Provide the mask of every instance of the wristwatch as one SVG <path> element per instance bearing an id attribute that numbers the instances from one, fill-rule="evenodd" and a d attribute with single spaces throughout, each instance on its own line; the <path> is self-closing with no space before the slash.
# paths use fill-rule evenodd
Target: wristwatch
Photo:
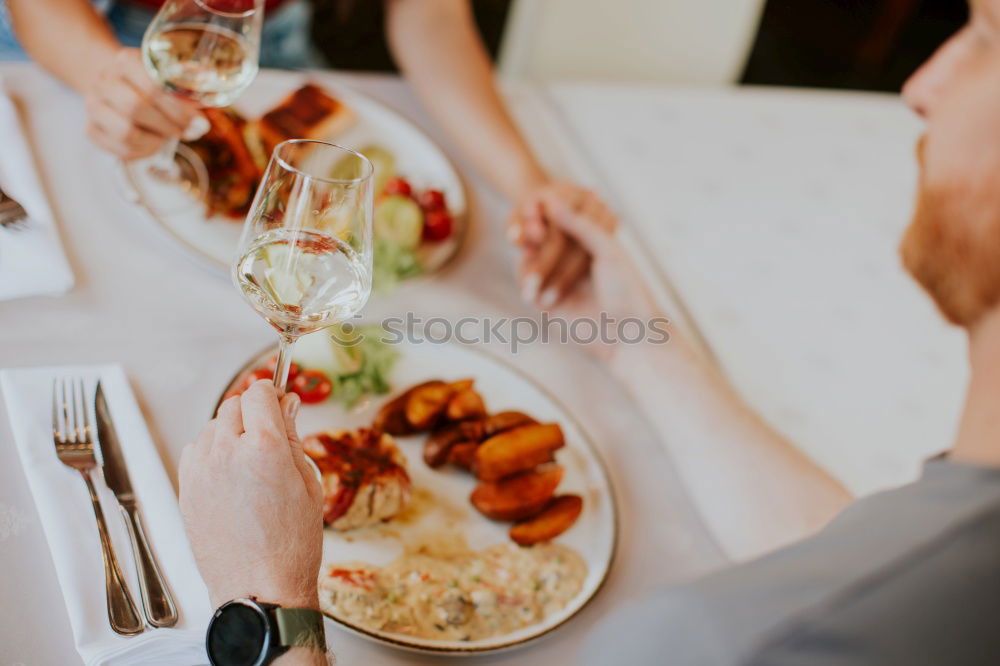
<path id="1" fill-rule="evenodd" d="M 237 598 L 222 605 L 215 612 L 209 624 L 206 639 L 206 647 L 210 663 L 214 666 L 266 666 L 293 647 L 306 647 L 326 651 L 322 613 L 315 610 L 298 608 L 292 609 L 245 598 Z"/>

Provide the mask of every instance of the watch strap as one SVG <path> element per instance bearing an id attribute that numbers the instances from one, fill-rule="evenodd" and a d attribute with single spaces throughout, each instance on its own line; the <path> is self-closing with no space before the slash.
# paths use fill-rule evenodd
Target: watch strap
<path id="1" fill-rule="evenodd" d="M 272 612 L 277 630 L 279 645 L 284 648 L 301 647 L 317 649 L 325 652 L 326 647 L 323 615 L 318 611 L 312 609 L 275 607 Z"/>

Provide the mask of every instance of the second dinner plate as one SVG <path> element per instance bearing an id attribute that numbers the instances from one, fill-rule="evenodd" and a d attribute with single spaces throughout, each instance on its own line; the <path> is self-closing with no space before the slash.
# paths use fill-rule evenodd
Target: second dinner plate
<path id="1" fill-rule="evenodd" d="M 451 162 L 431 139 L 403 116 L 364 94 L 336 82 L 336 77 L 319 72 L 303 73 L 263 69 L 254 82 L 233 106 L 248 119 L 258 118 L 307 81 L 316 83 L 353 110 L 356 116 L 356 122 L 344 132 L 324 139 L 352 149 L 375 145 L 388 149 L 395 155 L 397 172 L 419 190 L 434 188 L 444 193 L 455 227 L 450 237 L 441 242 L 422 246 L 417 253 L 426 274 L 438 270 L 456 254 L 464 237 L 468 222 L 466 194 L 462 181 Z M 186 194 L 177 188 L 178 205 L 168 211 L 158 211 L 141 197 L 135 183 L 135 169 L 144 168 L 144 161 L 124 165 L 126 185 L 138 203 L 146 209 L 157 225 L 197 261 L 228 277 L 242 229 L 242 221 L 217 215 L 207 219 L 199 207 L 190 205 Z"/>

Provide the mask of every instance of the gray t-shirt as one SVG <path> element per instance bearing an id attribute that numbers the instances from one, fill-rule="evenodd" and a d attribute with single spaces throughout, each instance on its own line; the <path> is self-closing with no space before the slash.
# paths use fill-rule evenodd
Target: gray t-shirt
<path id="1" fill-rule="evenodd" d="M 817 535 L 791 547 L 683 587 L 663 589 L 618 610 L 598 625 L 581 652 L 581 662 L 589 666 L 661 664 L 675 666 L 968 666 L 1000 664 L 1000 471 L 936 460 L 927 464 L 923 478 L 916 483 L 855 502 Z"/>

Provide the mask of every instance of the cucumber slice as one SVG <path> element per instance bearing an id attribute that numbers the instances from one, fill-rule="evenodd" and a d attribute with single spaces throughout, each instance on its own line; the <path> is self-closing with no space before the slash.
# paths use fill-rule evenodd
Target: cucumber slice
<path id="1" fill-rule="evenodd" d="M 381 193 L 387 181 L 395 176 L 396 160 L 392 152 L 377 145 L 367 145 L 357 151 L 366 156 L 372 163 L 374 171 L 373 185 L 376 196 Z M 334 166 L 329 177 L 336 179 L 349 179 L 355 177 L 356 164 L 352 158 L 346 156 Z"/>
<path id="2" fill-rule="evenodd" d="M 424 222 L 424 215 L 418 204 L 408 197 L 400 195 L 392 195 L 383 199 L 377 204 L 374 215 L 374 230 L 377 237 L 407 249 L 417 248 L 421 240 Z"/>

